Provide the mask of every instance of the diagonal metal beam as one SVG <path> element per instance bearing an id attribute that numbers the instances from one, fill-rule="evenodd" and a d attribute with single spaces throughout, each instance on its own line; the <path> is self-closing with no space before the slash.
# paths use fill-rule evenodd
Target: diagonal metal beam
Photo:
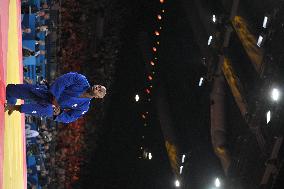
<path id="1" fill-rule="evenodd" d="M 231 21 L 232 24 L 249 58 L 255 69 L 259 75 L 262 75 L 264 66 L 263 61 L 263 49 L 257 46 L 257 41 L 254 35 L 251 33 L 248 25 L 244 18 L 240 16 L 235 16 Z"/>
<path id="2" fill-rule="evenodd" d="M 239 108 L 241 113 L 244 118 L 247 116 L 248 112 L 248 105 L 246 99 L 245 99 L 243 94 L 244 94 L 242 85 L 241 84 L 232 66 L 231 61 L 227 58 L 225 56 L 222 66 L 222 70 L 225 77 L 233 95 L 236 102 Z"/>

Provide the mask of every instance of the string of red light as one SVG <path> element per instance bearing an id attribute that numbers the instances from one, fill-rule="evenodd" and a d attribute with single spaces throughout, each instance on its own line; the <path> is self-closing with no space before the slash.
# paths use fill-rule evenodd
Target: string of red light
<path id="1" fill-rule="evenodd" d="M 159 49 L 160 42 L 159 40 L 162 34 L 162 27 L 163 21 L 165 17 L 165 0 L 159 0 L 160 6 L 160 7 L 156 15 L 155 16 L 156 24 L 157 22 L 156 27 L 153 32 L 153 36 L 155 40 L 154 39 L 153 45 L 151 51 L 151 55 L 152 57 L 148 64 L 150 64 L 150 70 L 145 71 L 147 72 L 148 71 L 149 72 L 145 74 L 146 76 L 146 86 L 144 92 L 145 92 L 148 103 L 151 102 L 151 95 L 153 88 L 154 88 L 153 83 L 155 80 L 155 76 L 156 68 L 158 63 L 158 59 L 157 57 Z M 149 111 L 145 111 L 141 113 L 141 118 L 142 118 L 144 122 L 144 126 L 147 126 L 147 119 L 148 121 L 150 116 Z"/>

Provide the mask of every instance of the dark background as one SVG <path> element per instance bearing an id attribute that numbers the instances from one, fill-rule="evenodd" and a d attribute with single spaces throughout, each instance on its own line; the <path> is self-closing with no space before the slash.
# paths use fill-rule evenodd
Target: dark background
<path id="1" fill-rule="evenodd" d="M 171 169 L 165 148 L 163 135 L 157 117 L 155 101 L 145 107 L 134 102 L 135 93 L 143 93 L 146 80 L 146 68 L 145 55 L 150 53 L 153 40 L 153 31 L 157 27 L 156 14 L 159 10 L 161 5 L 157 2 L 129 1 L 125 5 L 130 13 L 126 21 L 126 25 L 121 34 L 123 43 L 114 83 L 106 114 L 97 148 L 94 152 L 89 168 L 92 173 L 86 181 L 86 186 L 97 188 L 173 188 L 175 177 Z M 199 78 L 204 75 L 206 69 L 202 66 L 200 53 L 192 32 L 189 21 L 183 7 L 182 1 L 169 1 L 165 6 L 165 15 L 163 19 L 160 41 L 160 48 L 157 54 L 159 59 L 156 71 L 158 80 L 154 85 L 164 85 L 169 106 L 175 134 L 181 151 L 190 155 L 184 170 L 187 181 L 192 188 L 203 188 L 212 184 L 215 177 L 222 175 L 219 162 L 212 151 L 209 124 L 209 86 L 198 87 Z M 139 159 L 141 155 L 140 146 L 146 144 L 141 141 L 141 135 L 145 132 L 140 117 L 141 108 L 148 108 L 152 116 L 150 121 L 151 129 L 146 130 L 147 140 L 147 146 L 151 149 L 153 156 L 152 161 Z M 148 48 L 141 48 L 146 41 L 148 42 Z M 140 39 L 142 34 L 144 38 Z"/>

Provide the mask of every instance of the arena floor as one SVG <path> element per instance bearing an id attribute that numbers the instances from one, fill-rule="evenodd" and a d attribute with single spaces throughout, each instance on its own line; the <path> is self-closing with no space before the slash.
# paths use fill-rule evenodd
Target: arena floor
<path id="1" fill-rule="evenodd" d="M 5 93 L 5 86 L 9 83 L 20 83 L 23 81 L 22 62 L 21 26 L 20 5 L 20 1 L 16 0 L 0 0 L 0 104 L 0 159 L 0 189 L 21 189 L 26 188 L 26 166 L 25 143 L 24 116 L 14 112 L 10 117 L 7 113 L 4 113 Z"/>

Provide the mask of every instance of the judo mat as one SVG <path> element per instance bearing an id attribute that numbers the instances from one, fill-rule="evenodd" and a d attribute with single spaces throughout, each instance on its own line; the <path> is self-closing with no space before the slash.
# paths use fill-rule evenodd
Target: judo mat
<path id="1" fill-rule="evenodd" d="M 26 158 L 24 116 L 19 113 L 15 112 L 10 116 L 4 112 L 4 105 L 6 96 L 5 93 L 5 86 L 9 83 L 22 83 L 23 79 L 22 56 L 21 27 L 20 0 L 0 0 L 0 189 L 23 189 L 27 188 Z"/>

